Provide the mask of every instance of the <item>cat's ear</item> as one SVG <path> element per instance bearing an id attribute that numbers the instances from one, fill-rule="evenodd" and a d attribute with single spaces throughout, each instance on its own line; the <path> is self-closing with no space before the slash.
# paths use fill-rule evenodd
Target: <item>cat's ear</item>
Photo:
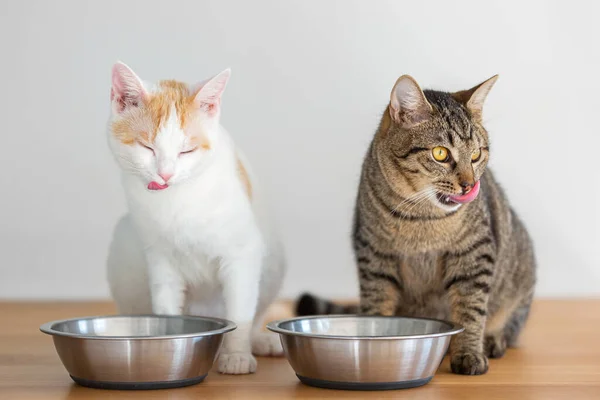
<path id="1" fill-rule="evenodd" d="M 432 112 L 432 107 L 426 99 L 423 92 L 415 80 L 410 75 L 402 75 L 396 82 L 392 90 L 390 97 L 390 113 L 393 120 L 407 128 L 414 126 L 429 119 Z"/>
<path id="2" fill-rule="evenodd" d="M 148 95 L 141 79 L 125 64 L 121 62 L 117 62 L 112 69 L 111 101 L 115 104 L 117 112 L 123 112 L 127 107 L 136 107 L 145 100 Z"/>
<path id="3" fill-rule="evenodd" d="M 480 118 L 482 114 L 483 105 L 488 94 L 498 78 L 498 74 L 494 76 L 474 87 L 468 90 L 461 91 L 451 94 L 455 99 L 465 105 L 470 112 L 476 117 Z"/>
<path id="4" fill-rule="evenodd" d="M 194 99 L 195 104 L 203 111 L 210 115 L 216 115 L 220 110 L 220 106 L 221 98 L 231 74 L 231 70 L 228 68 L 207 81 L 199 85 L 200 87 Z"/>

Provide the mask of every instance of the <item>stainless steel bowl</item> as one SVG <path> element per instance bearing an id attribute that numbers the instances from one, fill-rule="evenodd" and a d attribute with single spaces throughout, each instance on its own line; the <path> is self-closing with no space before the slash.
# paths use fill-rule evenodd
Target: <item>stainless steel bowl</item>
<path id="1" fill-rule="evenodd" d="M 110 316 L 90 317 L 49 322 L 40 327 L 41 331 L 52 336 L 58 355 L 73 380 L 82 386 L 111 389 L 154 389 L 187 386 L 201 382 L 210 370 L 218 354 L 225 333 L 234 330 L 236 326 L 233 322 L 215 318 L 184 316 L 171 316 L 137 315 L 135 316 Z"/>
<path id="2" fill-rule="evenodd" d="M 267 325 L 269 330 L 279 333 L 285 354 L 292 367 L 301 381 L 308 385 L 327 388 L 358 390 L 378 390 L 408 388 L 424 385 L 431 380 L 446 353 L 452 336 L 463 331 L 462 327 L 452 323 L 439 320 L 397 317 L 345 316 L 328 316 L 303 317 L 272 322 Z"/>

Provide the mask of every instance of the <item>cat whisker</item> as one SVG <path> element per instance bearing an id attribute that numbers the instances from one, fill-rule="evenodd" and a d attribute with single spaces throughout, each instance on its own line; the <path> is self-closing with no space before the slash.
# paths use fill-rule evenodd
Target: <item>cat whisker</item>
<path id="1" fill-rule="evenodd" d="M 420 201 L 421 198 L 427 195 L 427 190 L 419 192 L 418 192 L 413 195 L 410 196 L 404 200 L 396 206 L 389 212 L 393 214 L 406 204 L 413 204 L 416 202 Z"/>
<path id="2" fill-rule="evenodd" d="M 411 204 L 411 206 L 402 211 L 408 213 L 414 209 L 418 206 L 422 204 L 431 197 L 432 193 L 433 188 L 428 187 L 422 191 L 418 192 L 415 194 L 409 197 L 395 207 L 392 211 L 392 213 L 397 212 L 401 208 L 407 204 Z M 433 192 L 435 195 L 435 190 Z"/>
<path id="3" fill-rule="evenodd" d="M 436 195 L 436 194 L 435 190 L 431 189 L 429 189 L 426 194 L 426 196 L 422 197 L 420 200 L 407 210 L 405 211 L 409 214 L 414 211 L 419 209 Z"/>

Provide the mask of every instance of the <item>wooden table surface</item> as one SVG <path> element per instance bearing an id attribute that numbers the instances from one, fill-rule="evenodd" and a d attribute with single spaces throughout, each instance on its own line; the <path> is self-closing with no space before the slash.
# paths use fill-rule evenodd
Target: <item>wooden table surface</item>
<path id="1" fill-rule="evenodd" d="M 490 361 L 490 372 L 483 376 L 472 377 L 450 374 L 447 358 L 432 381 L 424 387 L 405 390 L 378 392 L 352 392 L 312 388 L 299 383 L 287 361 L 282 358 L 259 358 L 257 374 L 245 376 L 227 376 L 212 372 L 202 384 L 186 388 L 151 391 L 108 391 L 79 387 L 71 381 L 54 350 L 51 338 L 37 331 L 40 325 L 50 320 L 100 314 L 115 313 L 111 303 L 0 303 L 0 314 L 4 323 L 0 330 L 0 400 L 38 399 L 221 399 L 337 398 L 342 399 L 368 398 L 492 400 L 499 399 L 523 400 L 532 399 L 554 400 L 600 399 L 600 300 L 537 300 L 534 304 L 531 318 L 526 328 L 520 348 L 509 350 L 503 359 Z M 285 302 L 273 307 L 271 318 L 288 317 L 290 308 Z"/>

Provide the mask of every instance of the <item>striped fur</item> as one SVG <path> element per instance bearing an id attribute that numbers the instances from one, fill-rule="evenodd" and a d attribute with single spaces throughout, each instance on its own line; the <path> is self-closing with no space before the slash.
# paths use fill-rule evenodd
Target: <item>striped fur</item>
<path id="1" fill-rule="evenodd" d="M 398 115 L 392 100 L 383 118 L 364 160 L 356 205 L 352 237 L 360 281 L 360 312 L 372 315 L 403 315 L 450 319 L 464 326 L 466 331 L 454 338 L 451 347 L 451 365 L 454 372 L 462 374 L 482 374 L 488 370 L 488 357 L 501 357 L 508 346 L 514 346 L 528 315 L 536 278 L 533 247 L 525 228 L 512 209 L 491 171 L 486 170 L 489 153 L 488 135 L 481 122 L 481 90 L 490 91 L 485 83 L 470 90 L 453 94 L 435 91 L 422 91 L 423 100 L 430 108 L 421 107 L 418 123 L 413 124 L 408 116 Z M 480 192 L 476 199 L 460 206 L 443 204 L 439 196 L 461 193 L 461 181 L 474 182 L 480 180 Z M 305 295 L 300 313 L 309 314 L 331 311 L 343 311 L 324 300 Z M 444 145 L 452 154 L 452 162 L 440 163 L 433 159 L 430 149 Z M 470 156 L 478 148 L 482 149 L 481 159 L 473 163 Z"/>

